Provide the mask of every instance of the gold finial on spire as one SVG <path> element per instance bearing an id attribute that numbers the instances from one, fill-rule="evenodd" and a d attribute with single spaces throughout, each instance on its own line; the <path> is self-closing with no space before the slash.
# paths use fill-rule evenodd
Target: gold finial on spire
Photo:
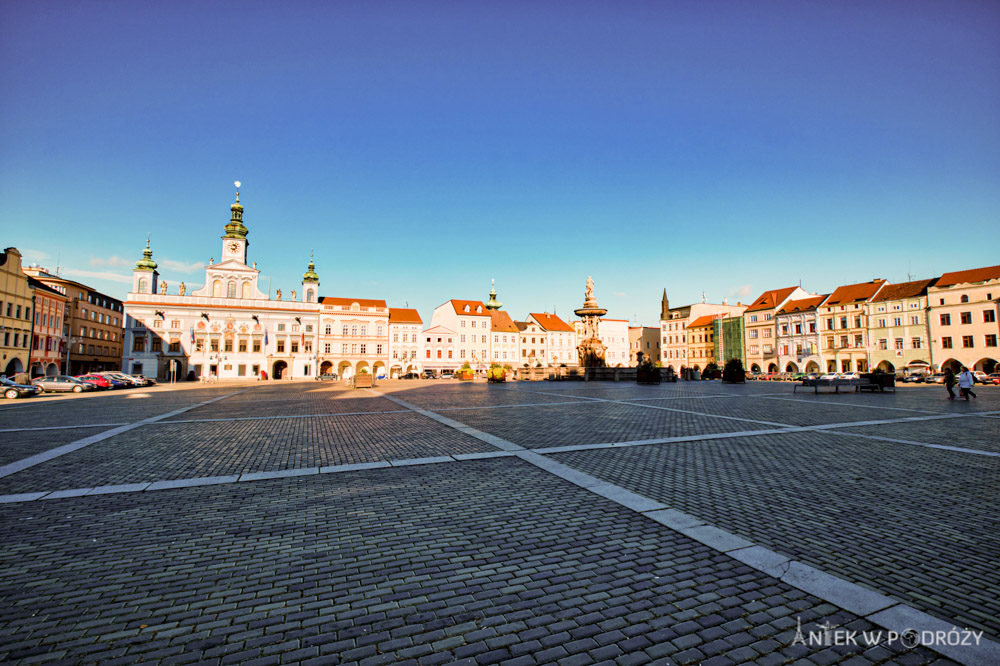
<path id="1" fill-rule="evenodd" d="M 234 184 L 237 189 L 236 196 L 236 203 L 239 203 L 239 189 L 241 186 L 241 182 L 237 180 L 238 181 L 234 181 Z"/>

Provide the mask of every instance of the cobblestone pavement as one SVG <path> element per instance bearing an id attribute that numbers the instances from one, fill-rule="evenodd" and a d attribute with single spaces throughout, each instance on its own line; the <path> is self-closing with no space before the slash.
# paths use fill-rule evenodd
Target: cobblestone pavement
<path id="1" fill-rule="evenodd" d="M 983 390 L 979 402 L 955 406 L 927 388 L 886 395 L 793 395 L 787 384 L 695 382 L 645 386 L 623 383 L 526 382 L 503 385 L 418 380 L 381 382 L 374 392 L 315 382 L 280 382 L 163 387 L 126 393 L 0 405 L 0 606 L 0 659 L 3 663 L 422 664 L 758 664 L 1000 663 L 1000 646 L 988 641 L 979 648 L 917 646 L 888 636 L 887 630 L 975 628 L 994 641 L 1000 638 L 997 495 L 1000 456 L 992 455 L 1000 393 Z M 869 633 L 872 643 L 834 645 L 824 626 Z M 952 429 L 966 434 L 945 450 L 898 441 L 934 444 Z M 798 624 L 811 641 L 796 641 Z"/>

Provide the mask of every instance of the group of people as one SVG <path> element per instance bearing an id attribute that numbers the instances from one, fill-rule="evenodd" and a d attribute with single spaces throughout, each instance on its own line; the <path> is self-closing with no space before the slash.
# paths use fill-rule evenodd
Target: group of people
<path id="1" fill-rule="evenodd" d="M 944 372 L 944 383 L 947 389 L 949 395 L 948 399 L 953 401 L 956 397 L 953 388 L 957 382 L 961 393 L 965 400 L 969 402 L 970 396 L 974 398 L 978 397 L 972 389 L 975 382 L 975 377 L 967 367 L 963 366 L 956 380 L 955 374 L 950 368 L 946 368 Z"/>

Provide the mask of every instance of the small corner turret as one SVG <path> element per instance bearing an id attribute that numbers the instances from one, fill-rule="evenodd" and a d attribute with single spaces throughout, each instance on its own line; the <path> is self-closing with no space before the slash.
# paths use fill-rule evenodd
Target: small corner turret
<path id="1" fill-rule="evenodd" d="M 150 247 L 150 240 L 147 236 L 146 248 L 143 251 L 143 258 L 136 262 L 135 268 L 133 270 L 133 278 L 132 293 L 154 294 L 157 293 L 158 281 L 157 263 L 152 259 L 152 251 Z"/>

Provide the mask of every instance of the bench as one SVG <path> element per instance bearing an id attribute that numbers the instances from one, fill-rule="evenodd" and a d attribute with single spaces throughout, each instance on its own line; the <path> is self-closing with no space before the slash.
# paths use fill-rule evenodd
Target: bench
<path id="1" fill-rule="evenodd" d="M 355 389 L 366 388 L 373 388 L 373 375 L 369 374 L 356 374 L 353 379 L 353 385 Z"/>
<path id="2" fill-rule="evenodd" d="M 839 393 L 841 387 L 847 388 L 848 387 L 853 388 L 855 392 L 870 390 L 873 391 L 877 390 L 881 391 L 881 387 L 877 384 L 872 382 L 867 379 L 835 379 L 829 380 L 813 379 L 811 380 L 805 380 L 800 384 L 796 384 L 793 388 L 793 393 L 798 391 L 796 390 L 801 387 L 814 389 L 814 394 L 818 394 L 820 388 L 833 388 L 835 393 Z"/>

